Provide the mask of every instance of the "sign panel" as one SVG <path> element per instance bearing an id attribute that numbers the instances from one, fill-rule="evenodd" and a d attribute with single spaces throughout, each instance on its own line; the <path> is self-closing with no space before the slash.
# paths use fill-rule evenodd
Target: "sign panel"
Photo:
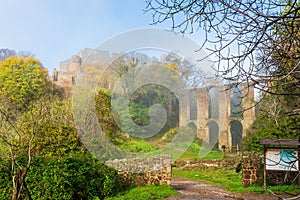
<path id="1" fill-rule="evenodd" d="M 298 171 L 299 169 L 298 151 L 295 149 L 266 149 L 266 170 L 274 170 L 293 171 Z"/>

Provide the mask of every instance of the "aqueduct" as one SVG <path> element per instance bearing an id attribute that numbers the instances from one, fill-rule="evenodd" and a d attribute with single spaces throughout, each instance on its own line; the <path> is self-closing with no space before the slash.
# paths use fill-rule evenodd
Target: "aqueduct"
<path id="1" fill-rule="evenodd" d="M 183 108 L 181 109 L 179 119 L 180 126 L 185 126 L 187 125 L 195 129 L 198 137 L 207 143 L 211 144 L 220 149 L 221 149 L 223 145 L 230 149 L 237 146 L 241 143 L 241 140 L 246 134 L 245 130 L 252 124 L 255 118 L 254 93 L 254 88 L 245 83 L 240 85 L 238 89 L 233 90 L 229 85 L 206 88 L 198 88 L 191 91 L 196 97 L 195 99 L 189 96 Z M 240 98 L 239 102 L 236 101 Z M 240 107 L 240 109 L 236 108 Z"/>

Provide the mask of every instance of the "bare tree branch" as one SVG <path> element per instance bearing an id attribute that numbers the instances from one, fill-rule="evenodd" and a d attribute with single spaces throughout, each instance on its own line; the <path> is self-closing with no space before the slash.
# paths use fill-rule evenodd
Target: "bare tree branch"
<path id="1" fill-rule="evenodd" d="M 210 0 L 201 1 L 193 0 L 147 0 L 146 12 L 151 12 L 153 17 L 153 24 L 162 23 L 168 21 L 172 22 L 172 30 L 179 31 L 183 33 L 192 33 L 201 29 L 205 31 L 202 47 L 209 51 L 208 56 L 214 56 L 216 64 L 216 73 L 226 81 L 239 83 L 244 82 L 253 82 L 256 88 L 264 92 L 279 95 L 287 95 L 300 96 L 300 69 L 299 64 L 300 52 L 297 47 L 300 43 L 299 31 L 300 9 L 296 0 L 289 1 L 263 0 L 233 0 L 235 1 L 223 0 L 218 1 Z M 299 89 L 288 91 L 274 90 L 273 82 L 280 84 L 285 88 L 290 87 Z"/>

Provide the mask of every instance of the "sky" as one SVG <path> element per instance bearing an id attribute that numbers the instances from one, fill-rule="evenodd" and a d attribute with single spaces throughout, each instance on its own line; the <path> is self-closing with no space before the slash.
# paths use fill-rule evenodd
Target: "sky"
<path id="1" fill-rule="evenodd" d="M 144 11 L 146 4 L 144 0 L 24 0 L 0 0 L 0 17 L 2 20 L 0 28 L 0 48 L 7 48 L 17 51 L 29 51 L 37 57 L 41 61 L 44 67 L 48 68 L 50 73 L 53 68 L 59 68 L 59 63 L 70 58 L 73 55 L 85 48 L 95 48 L 104 41 L 113 36 L 129 30 L 155 26 L 151 25 L 152 19 L 151 13 L 145 13 Z M 164 27 L 161 25 L 155 27 Z"/>

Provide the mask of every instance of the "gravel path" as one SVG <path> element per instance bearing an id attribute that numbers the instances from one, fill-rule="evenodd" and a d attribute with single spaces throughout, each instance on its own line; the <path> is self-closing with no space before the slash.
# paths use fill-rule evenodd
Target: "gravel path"
<path id="1" fill-rule="evenodd" d="M 225 191 L 215 186 L 211 186 L 197 181 L 193 181 L 185 179 L 181 179 L 175 178 L 176 179 L 172 179 L 171 184 L 180 194 L 176 196 L 166 198 L 166 200 L 195 200 L 199 199 L 204 200 L 278 200 L 278 198 L 274 196 L 270 195 L 256 194 L 233 194 Z"/>

